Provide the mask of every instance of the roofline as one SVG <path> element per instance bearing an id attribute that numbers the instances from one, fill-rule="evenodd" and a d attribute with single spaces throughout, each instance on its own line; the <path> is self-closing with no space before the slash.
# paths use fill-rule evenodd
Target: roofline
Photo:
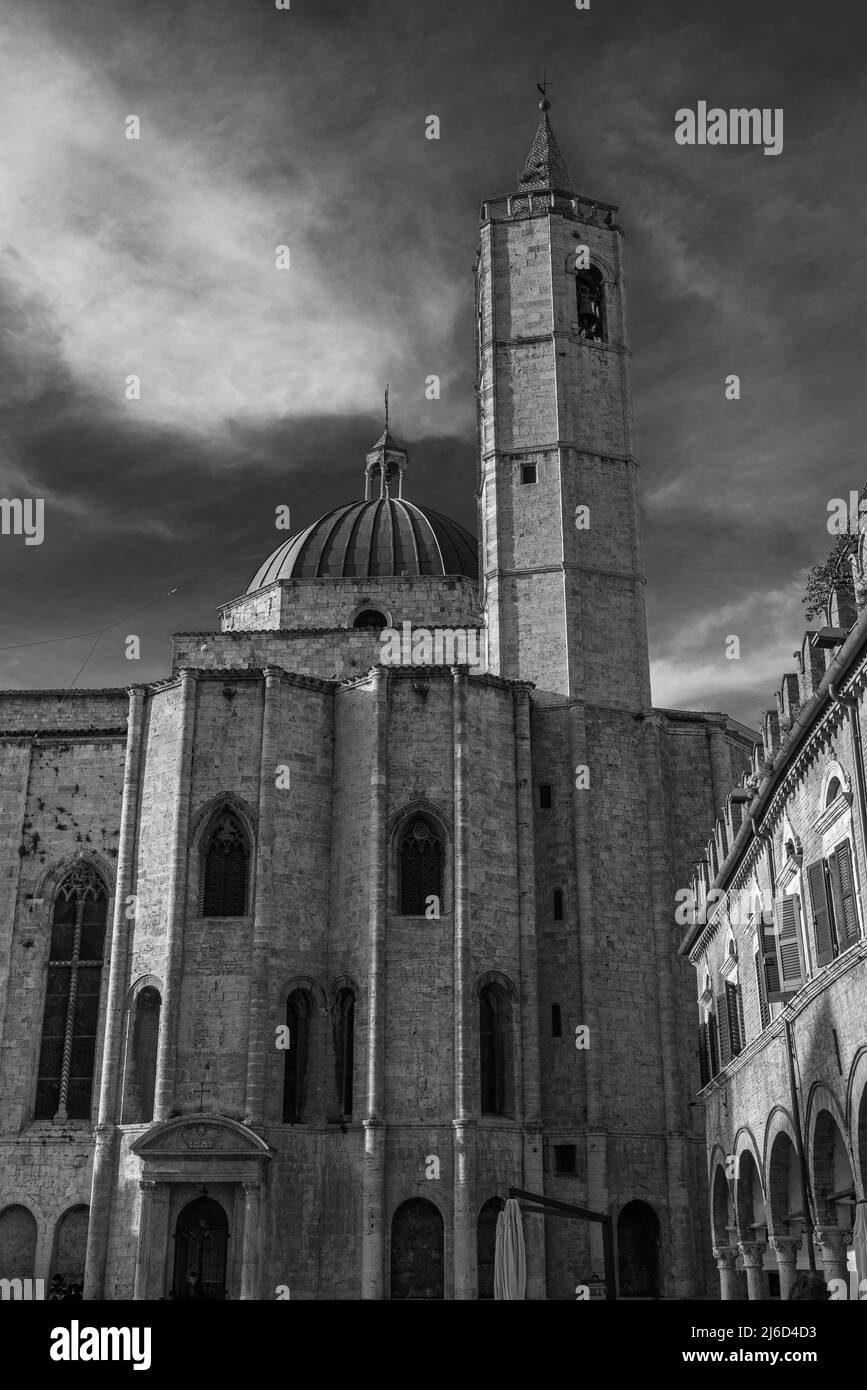
<path id="1" fill-rule="evenodd" d="M 734 843 L 710 886 L 714 888 L 724 888 L 738 867 L 752 839 L 758 837 L 756 826 L 801 748 L 813 730 L 831 697 L 831 686 L 839 685 L 867 643 L 867 608 L 865 606 L 813 694 L 795 719 L 788 737 L 780 747 L 754 799 L 746 809 Z M 683 956 L 690 954 L 702 934 L 712 923 L 694 924 L 686 934 L 677 953 Z"/>

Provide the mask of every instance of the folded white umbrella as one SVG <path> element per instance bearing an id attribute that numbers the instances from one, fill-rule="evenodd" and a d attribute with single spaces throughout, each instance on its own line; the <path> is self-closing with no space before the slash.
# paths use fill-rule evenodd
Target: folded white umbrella
<path id="1" fill-rule="evenodd" d="M 520 1208 L 517 1200 L 509 1198 L 497 1218 L 495 1249 L 494 1299 L 524 1299 L 526 1287 L 526 1265 L 524 1240 Z"/>

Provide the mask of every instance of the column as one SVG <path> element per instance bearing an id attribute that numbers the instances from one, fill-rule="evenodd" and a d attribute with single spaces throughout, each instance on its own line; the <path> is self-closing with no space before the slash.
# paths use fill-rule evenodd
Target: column
<path id="1" fill-rule="evenodd" d="M 589 764 L 584 700 L 573 699 L 568 708 L 569 730 L 570 781 L 573 813 L 574 869 L 577 888 L 577 1002 L 581 1011 L 579 1022 L 590 1028 L 590 1048 L 574 1053 L 584 1077 L 586 1114 L 585 1137 L 587 1173 L 587 1208 L 602 1213 L 608 1212 L 608 1137 L 604 1121 L 603 1084 L 599 1057 L 604 1056 L 604 1031 L 594 1011 L 592 992 L 588 985 L 594 976 L 595 908 L 593 873 L 594 858 L 590 835 L 590 790 L 576 788 L 575 767 Z M 587 1233 L 590 1269 L 601 1270 L 605 1264 L 601 1225 L 589 1222 Z"/>
<path id="2" fill-rule="evenodd" d="M 543 1141 L 541 1118 L 541 1085 L 539 1051 L 539 1024 L 532 762 L 530 719 L 530 694 L 528 688 L 516 688 L 514 694 L 519 941 L 521 969 L 521 1019 L 523 1083 L 523 1187 L 539 1193 L 544 1192 Z M 526 1213 L 524 1220 L 527 1277 L 526 1296 L 528 1300 L 544 1300 L 546 1292 L 545 1247 L 545 1217 Z"/>
<path id="3" fill-rule="evenodd" d="M 240 1300 L 256 1300 L 257 1294 L 260 1242 L 260 1230 L 261 1183 L 257 1181 L 243 1182 L 244 1200 L 244 1222 L 242 1252 L 241 1285 Z"/>
<path id="4" fill-rule="evenodd" d="M 747 1279 L 748 1298 L 752 1301 L 758 1301 L 765 1300 L 767 1296 L 763 1262 L 764 1253 L 767 1247 L 764 1242 L 754 1241 L 750 1242 L 739 1242 L 738 1248 L 743 1258 Z"/>
<path id="5" fill-rule="evenodd" d="M 851 1233 L 836 1226 L 817 1226 L 814 1231 L 814 1238 L 821 1255 L 826 1283 L 830 1283 L 831 1279 L 842 1279 L 845 1283 L 848 1291 L 849 1279 L 847 1267 L 846 1246 L 851 1243 Z"/>
<path id="6" fill-rule="evenodd" d="M 787 1301 L 796 1276 L 797 1255 L 802 1243 L 801 1238 L 772 1236 L 768 1242 L 776 1255 L 780 1281 L 780 1301 Z"/>
<path id="7" fill-rule="evenodd" d="M 388 674 L 385 668 L 377 668 L 371 677 L 376 723 L 370 775 L 370 893 L 368 923 L 367 1040 L 364 1133 L 362 1168 L 363 1225 L 362 1230 L 362 1298 L 377 1300 L 384 1298 L 385 1218 L 384 1213 L 385 1166 L 384 1084 L 385 1006 L 385 925 L 387 908 L 386 889 Z"/>
<path id="8" fill-rule="evenodd" d="M 131 895 L 134 878 L 135 837 L 139 802 L 145 698 L 145 686 L 131 686 L 116 880 L 114 894 L 112 932 L 98 1114 L 94 1135 L 94 1151 L 85 1271 L 84 1297 L 89 1300 L 103 1298 L 114 1171 L 118 1088 L 123 1017 L 123 1002 L 128 982 L 128 956 L 130 935 L 135 926 L 126 917 L 127 898 Z"/>
<path id="9" fill-rule="evenodd" d="M 454 949 L 453 972 L 455 1072 L 454 1101 L 454 1299 L 459 1300 L 475 1299 L 477 1291 L 477 1241 L 475 1199 L 475 1101 L 472 1084 L 474 1075 L 472 1012 L 472 986 L 469 935 L 469 885 L 470 879 L 469 802 L 468 677 L 464 668 L 452 669 L 453 687 L 453 780 L 454 802 Z"/>
<path id="10" fill-rule="evenodd" d="M 175 1085 L 180 999 L 182 979 L 183 934 L 187 884 L 187 871 L 192 761 L 198 671 L 185 668 L 181 673 L 181 716 L 173 801 L 174 807 L 171 831 L 172 853 L 166 911 L 165 978 L 158 1047 L 154 1110 L 154 1121 L 166 1121 L 175 1105 Z"/>
<path id="11" fill-rule="evenodd" d="M 713 1254 L 716 1261 L 720 1276 L 720 1300 L 725 1301 L 733 1301 L 737 1299 L 736 1284 L 736 1272 L 735 1268 L 738 1255 L 737 1249 L 730 1247 L 713 1247 Z"/>
<path id="12" fill-rule="evenodd" d="M 265 1085 L 269 1048 L 273 1046 L 275 1018 L 268 1016 L 271 986 L 268 974 L 271 941 L 274 934 L 273 885 L 273 850 L 275 834 L 276 786 L 277 764 L 285 761 L 285 749 L 278 758 L 277 740 L 278 699 L 283 672 L 278 668 L 265 668 L 260 759 L 254 909 L 248 1037 L 248 1061 L 246 1082 L 245 1121 L 251 1127 L 263 1127 L 266 1118 Z M 291 786 L 285 794 L 292 796 Z"/>
<path id="13" fill-rule="evenodd" d="M 133 1300 L 145 1300 L 149 1298 L 150 1267 L 152 1243 L 154 1196 L 157 1185 L 154 1180 L 140 1180 L 139 1187 L 141 1192 L 139 1234 L 135 1268 Z"/>

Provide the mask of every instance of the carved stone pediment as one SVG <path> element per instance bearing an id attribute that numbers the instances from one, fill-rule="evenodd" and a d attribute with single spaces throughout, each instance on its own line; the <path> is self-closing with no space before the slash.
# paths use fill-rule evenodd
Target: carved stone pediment
<path id="1" fill-rule="evenodd" d="M 233 1167 L 270 1160 L 271 1152 L 265 1142 L 245 1125 L 222 1116 L 198 1114 L 176 1118 L 156 1125 L 135 1140 L 130 1148 L 147 1168 L 177 1165 L 180 1170 L 203 1161 L 210 1165 Z"/>

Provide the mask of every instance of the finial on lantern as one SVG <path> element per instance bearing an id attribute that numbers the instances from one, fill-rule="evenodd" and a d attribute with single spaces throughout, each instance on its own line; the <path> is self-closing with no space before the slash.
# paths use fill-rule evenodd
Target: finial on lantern
<path id="1" fill-rule="evenodd" d="M 537 83 L 537 89 L 542 95 L 542 101 L 538 104 L 540 111 L 547 112 L 550 108 L 551 104 L 547 97 L 547 90 L 549 86 L 554 84 L 547 79 L 546 71 L 543 67 L 543 78 L 541 84 Z"/>

